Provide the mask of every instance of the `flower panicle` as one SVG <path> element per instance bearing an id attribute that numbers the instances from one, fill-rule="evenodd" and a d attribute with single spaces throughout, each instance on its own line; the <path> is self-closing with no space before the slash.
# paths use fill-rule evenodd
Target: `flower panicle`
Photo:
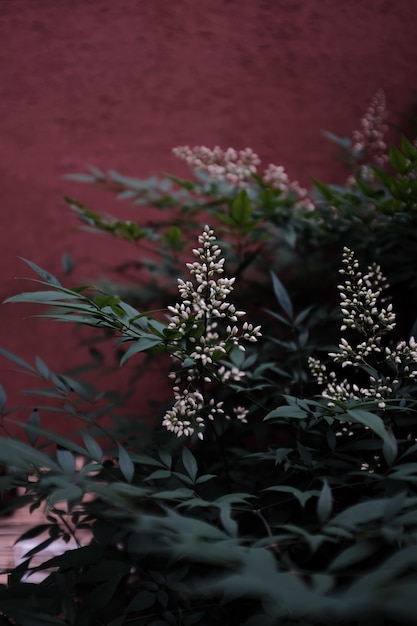
<path id="1" fill-rule="evenodd" d="M 318 384 L 325 386 L 321 396 L 328 400 L 329 406 L 334 406 L 335 402 L 346 402 L 352 400 L 375 400 L 380 410 L 386 407 L 386 399 L 392 396 L 404 378 L 411 380 L 417 379 L 417 343 L 414 337 L 410 338 L 409 342 L 401 341 L 393 347 L 383 345 L 383 337 L 395 328 L 396 323 L 392 305 L 383 295 L 388 286 L 387 282 L 378 265 L 372 264 L 365 275 L 359 270 L 359 263 L 354 254 L 349 248 L 344 247 L 342 260 L 343 268 L 339 271 L 344 277 L 344 283 L 338 286 L 340 294 L 340 305 L 342 316 L 341 337 L 337 352 L 330 352 L 329 357 L 342 368 L 352 368 L 356 373 L 359 369 L 368 374 L 369 380 L 368 387 L 349 382 L 346 378 L 340 381 L 335 371 L 328 371 L 326 366 L 317 359 L 310 357 L 309 362 L 310 369 Z M 383 375 L 375 376 L 370 373 L 385 365 L 394 371 L 394 375 Z M 354 334 L 358 339 L 355 343 L 342 335 L 346 332 L 350 335 Z"/>
<path id="2" fill-rule="evenodd" d="M 257 171 L 257 167 L 260 163 L 260 157 L 250 148 L 246 148 L 238 151 L 230 147 L 224 150 L 217 146 L 212 149 L 205 146 L 196 146 L 192 148 L 188 146 L 174 147 L 173 152 L 177 157 L 182 159 L 193 169 L 200 170 L 206 172 L 212 180 L 219 179 L 240 187 L 245 187 L 252 177 Z"/>
<path id="3" fill-rule="evenodd" d="M 173 147 L 173 154 L 183 160 L 193 169 L 205 172 L 213 182 L 222 181 L 241 188 L 245 188 L 254 183 L 254 175 L 259 175 L 258 167 L 261 163 L 259 156 L 249 147 L 242 150 L 231 148 L 224 150 L 217 145 L 212 149 L 205 146 L 184 146 Z M 307 192 L 297 181 L 290 181 L 288 176 L 283 166 L 269 164 L 262 174 L 263 183 L 275 191 L 280 191 L 284 199 L 292 195 L 295 199 L 295 209 L 306 211 L 314 210 L 314 205 Z"/>
<path id="4" fill-rule="evenodd" d="M 354 131 L 352 151 L 360 156 L 368 162 L 380 166 L 384 165 L 388 162 L 387 146 L 385 135 L 387 130 L 386 117 L 387 119 L 386 100 L 384 91 L 380 88 L 375 94 L 371 101 L 365 114 L 361 120 L 361 130 Z"/>
<path id="5" fill-rule="evenodd" d="M 163 426 L 178 436 L 189 436 L 196 432 L 200 439 L 204 439 L 204 431 L 207 423 L 219 417 L 230 419 L 221 402 L 215 402 L 213 398 L 208 399 L 209 387 L 215 384 L 227 384 L 239 382 L 246 376 L 244 372 L 224 361 L 232 347 L 245 351 L 244 342 L 256 342 L 261 335 L 261 327 L 240 320 L 246 313 L 237 309 L 234 304 L 228 301 L 228 297 L 233 289 L 235 279 L 222 276 L 224 269 L 224 261 L 213 230 L 207 224 L 198 239 L 199 247 L 194 249 L 193 253 L 197 260 L 186 265 L 193 280 L 178 279 L 178 289 L 181 301 L 167 308 L 171 314 L 168 328 L 176 332 L 180 338 L 172 341 L 172 357 L 181 364 L 191 360 L 192 366 L 188 364 L 169 376 L 174 379 L 174 403 L 163 419 Z M 242 407 L 238 407 L 232 411 L 232 415 L 241 422 L 245 422 L 248 410 Z"/>
<path id="6" fill-rule="evenodd" d="M 307 190 L 300 185 L 298 181 L 290 181 L 288 176 L 283 166 L 278 166 L 270 163 L 263 173 L 263 181 L 274 190 L 280 191 L 285 198 L 289 197 L 291 195 L 295 196 L 296 200 L 294 208 L 306 211 L 311 211 L 315 209 L 314 204 L 308 195 Z"/>

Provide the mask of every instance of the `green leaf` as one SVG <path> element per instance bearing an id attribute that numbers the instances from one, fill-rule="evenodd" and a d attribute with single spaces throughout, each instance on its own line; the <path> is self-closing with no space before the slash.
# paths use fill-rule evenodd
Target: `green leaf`
<path id="1" fill-rule="evenodd" d="M 119 463 L 120 469 L 127 482 L 131 484 L 134 474 L 134 465 L 127 451 L 122 447 L 120 443 L 118 443 L 119 459 Z"/>
<path id="2" fill-rule="evenodd" d="M 219 517 L 222 525 L 227 534 L 233 538 L 236 538 L 238 535 L 238 525 L 236 521 L 232 518 L 231 511 L 231 506 L 229 502 L 222 502 L 220 506 L 220 512 Z"/>
<path id="3" fill-rule="evenodd" d="M 311 467 L 312 467 L 313 463 L 312 456 L 310 450 L 299 441 L 296 442 L 297 450 L 301 459 L 306 466 Z"/>
<path id="4" fill-rule="evenodd" d="M 153 472 L 144 479 L 144 480 L 148 481 L 153 480 L 165 479 L 171 476 L 171 470 L 161 469 Z"/>
<path id="5" fill-rule="evenodd" d="M 35 446 L 39 436 L 35 429 L 39 429 L 41 425 L 41 422 L 38 410 L 34 409 L 31 413 L 28 420 L 28 427 L 26 428 L 26 432 L 29 442 L 33 446 Z"/>
<path id="6" fill-rule="evenodd" d="M 43 304 L 59 306 L 65 306 L 69 307 L 69 303 L 65 303 L 61 302 L 67 300 L 70 301 L 75 301 L 80 299 L 75 292 L 73 293 L 66 293 L 59 291 L 53 291 L 51 290 L 43 291 L 37 290 L 39 291 L 23 292 L 10 297 L 4 300 L 4 303 L 28 303 Z M 76 307 L 80 310 L 86 310 L 80 306 Z"/>
<path id="7" fill-rule="evenodd" d="M 373 413 L 362 409 L 348 409 L 347 412 L 348 417 L 347 421 L 357 422 L 366 426 L 381 438 L 385 443 L 388 448 L 393 448 L 394 443 L 389 431 L 386 428 L 381 418 Z M 343 418 L 343 416 L 335 415 L 337 419 Z"/>
<path id="8" fill-rule="evenodd" d="M 48 366 L 46 364 L 40 357 L 36 356 L 35 359 L 36 366 L 39 373 L 43 378 L 47 380 L 49 378 L 50 374 Z"/>
<path id="9" fill-rule="evenodd" d="M 406 157 L 393 145 L 390 146 L 389 155 L 390 161 L 394 168 L 400 173 L 404 173 L 407 169 L 407 165 L 408 165 Z"/>
<path id="10" fill-rule="evenodd" d="M 92 175 L 83 173 L 76 173 L 72 174 L 66 174 L 65 177 L 66 179 L 71 180 L 78 182 L 95 182 L 96 178 Z"/>
<path id="11" fill-rule="evenodd" d="M 58 449 L 56 454 L 58 463 L 61 467 L 65 473 L 70 475 L 74 474 L 76 469 L 76 465 L 74 455 L 70 451 L 66 450 Z"/>
<path id="12" fill-rule="evenodd" d="M 0 386 L 0 414 L 2 414 L 6 404 L 7 400 L 7 395 L 3 386 L 1 384 Z"/>
<path id="13" fill-rule="evenodd" d="M 323 135 L 329 139 L 329 140 L 338 145 L 344 149 L 347 150 L 351 147 L 352 143 L 352 139 L 345 137 L 341 137 L 332 133 L 328 131 L 323 131 Z"/>
<path id="14" fill-rule="evenodd" d="M 230 504 L 247 504 L 248 500 L 255 498 L 256 496 L 252 494 L 236 492 L 237 493 L 232 493 L 221 496 L 214 501 L 213 500 L 213 505 L 217 506 L 221 506 L 225 503 Z"/>
<path id="15" fill-rule="evenodd" d="M 394 554 L 381 563 L 380 567 L 369 572 L 355 580 L 352 585 L 347 591 L 345 598 L 348 602 L 358 597 L 363 597 L 364 593 L 371 591 L 377 591 L 374 597 L 383 602 L 395 593 L 395 589 L 399 592 L 401 588 L 396 587 L 395 582 L 396 577 L 403 572 L 405 572 L 411 568 L 415 571 L 415 565 L 417 558 L 417 545 L 410 545 L 402 549 L 397 550 Z M 415 608 L 415 595 L 416 583 L 415 576 L 413 581 L 414 593 L 414 600 L 413 605 Z M 405 576 L 404 583 L 407 589 L 407 579 Z M 416 623 L 414 619 L 408 623 Z M 385 588 L 381 585 L 388 585 Z M 372 602 L 372 596 L 370 598 Z"/>
<path id="16" fill-rule="evenodd" d="M 397 440 L 393 432 L 388 430 L 388 436 L 391 442 L 384 441 L 382 452 L 385 460 L 388 466 L 392 466 L 396 458 L 398 453 L 398 449 Z"/>
<path id="17" fill-rule="evenodd" d="M 377 551 L 377 546 L 370 541 L 363 540 L 359 540 L 359 542 L 349 547 L 340 553 L 332 562 L 329 569 L 330 572 L 338 571 L 349 567 L 363 561 L 373 555 Z"/>
<path id="18" fill-rule="evenodd" d="M 325 200 L 332 202 L 335 196 L 334 192 L 332 191 L 330 187 L 322 183 L 316 179 L 312 177 L 312 181 L 317 190 L 320 192 Z"/>
<path id="19" fill-rule="evenodd" d="M 36 468 L 46 468 L 54 470 L 61 474 L 61 467 L 53 461 L 49 456 L 30 446 L 22 442 L 8 438 L 0 438 L 0 461 L 12 468 L 20 469 L 31 472 Z"/>
<path id="20" fill-rule="evenodd" d="M 217 217 L 221 222 L 233 227 L 236 227 L 237 224 L 236 224 L 235 220 L 230 217 L 230 216 L 223 213 L 219 213 L 218 212 Z"/>
<path id="21" fill-rule="evenodd" d="M 89 433 L 83 432 L 82 437 L 87 450 L 91 458 L 96 461 L 100 463 L 103 458 L 103 452 L 101 448 L 97 442 L 93 438 Z"/>
<path id="22" fill-rule="evenodd" d="M 158 452 L 159 456 L 163 464 L 169 469 L 171 469 L 172 465 L 172 456 L 169 450 L 167 450 L 163 448 L 162 448 L 158 450 Z"/>
<path id="23" fill-rule="evenodd" d="M 18 257 L 22 260 L 34 270 L 45 282 L 54 286 L 60 287 L 62 286 L 59 280 L 54 276 L 37 265 L 31 261 L 22 257 Z"/>
<path id="24" fill-rule="evenodd" d="M 401 141 L 401 149 L 403 153 L 408 159 L 413 160 L 417 157 L 417 150 L 415 146 L 403 135 L 402 134 Z"/>
<path id="25" fill-rule="evenodd" d="M 141 352 L 145 352 L 150 349 L 157 347 L 155 346 L 164 345 L 160 338 L 150 334 L 144 334 L 139 340 L 135 341 L 123 356 L 120 361 L 120 365 L 122 365 L 133 355 Z"/>
<path id="26" fill-rule="evenodd" d="M 112 295 L 102 294 L 94 297 L 93 300 L 97 307 L 101 309 L 105 307 L 112 307 L 119 304 L 120 302 L 120 298 L 116 296 Z"/>
<path id="27" fill-rule="evenodd" d="M 167 178 L 169 180 L 175 183 L 179 186 L 189 191 L 195 189 L 196 185 L 197 184 L 191 181 L 179 178 L 170 174 L 168 174 L 164 173 L 163 176 Z"/>
<path id="28" fill-rule="evenodd" d="M 112 578 L 100 584 L 94 586 L 93 590 L 88 594 L 88 603 L 91 608 L 95 611 L 104 608 L 108 604 L 109 604 L 114 595 L 122 577 L 120 573 L 118 573 L 114 575 L 113 574 Z"/>
<path id="29" fill-rule="evenodd" d="M 231 207 L 231 216 L 236 226 L 243 226 L 247 224 L 250 219 L 252 213 L 252 209 L 250 199 L 248 194 L 246 190 L 241 190 L 237 196 L 233 200 Z"/>
<path id="30" fill-rule="evenodd" d="M 377 499 L 373 499 L 365 502 L 358 503 L 349 507 L 334 517 L 330 521 L 330 525 L 343 526 L 348 528 L 351 527 L 355 528 L 358 524 L 364 524 L 382 518 L 385 514 L 389 499 Z"/>
<path id="31" fill-rule="evenodd" d="M 185 445 L 182 450 L 182 460 L 184 467 L 192 481 L 195 482 L 197 475 L 198 471 L 198 467 L 197 462 L 195 458 L 189 449 Z"/>
<path id="32" fill-rule="evenodd" d="M 74 484 L 69 484 L 65 487 L 56 489 L 50 495 L 48 499 L 49 506 L 59 502 L 79 502 L 83 496 L 83 492 L 80 487 Z"/>
<path id="33" fill-rule="evenodd" d="M 13 423 L 15 423 L 26 427 L 28 432 L 30 429 L 33 433 L 37 433 L 39 435 L 43 435 L 51 442 L 55 443 L 62 448 L 71 450 L 74 454 L 85 455 L 85 449 L 70 439 L 64 436 L 60 435 L 56 433 L 40 427 L 33 421 L 32 423 L 24 424 L 17 421 Z M 52 460 L 49 461 L 51 464 Z"/>
<path id="34" fill-rule="evenodd" d="M 75 266 L 74 262 L 71 256 L 66 252 L 65 251 L 62 255 L 61 260 L 63 271 L 64 271 L 66 275 L 70 275 L 73 271 Z"/>
<path id="35" fill-rule="evenodd" d="M 308 413 L 304 409 L 300 407 L 295 405 L 290 406 L 284 405 L 286 406 L 281 406 L 273 410 L 264 417 L 264 422 L 274 418 L 295 419 L 307 419 Z"/>
<path id="36" fill-rule="evenodd" d="M 161 467 L 161 462 L 160 462 L 156 459 L 150 456 L 145 454 L 132 451 L 130 451 L 129 454 L 131 459 L 136 463 L 147 466 L 148 465 Z"/>
<path id="37" fill-rule="evenodd" d="M 191 489 L 183 488 L 179 488 L 177 489 L 173 489 L 165 491 L 157 491 L 151 494 L 150 493 L 150 497 L 157 499 L 173 501 L 177 500 L 188 499 L 193 496 L 193 492 Z"/>
<path id="38" fill-rule="evenodd" d="M 407 500 L 406 493 L 401 491 L 390 498 L 387 503 L 384 513 L 384 523 L 387 524 L 391 523 L 397 517 L 398 517 L 402 510 L 407 507 Z M 416 513 L 415 508 L 411 508 L 413 512 Z"/>
<path id="39" fill-rule="evenodd" d="M 273 491 L 287 493 L 291 494 L 295 498 L 296 498 L 302 507 L 304 508 L 308 500 L 314 497 L 320 496 L 321 492 L 318 490 L 314 490 L 302 491 L 295 487 L 288 485 L 275 485 L 264 489 L 267 491 Z"/>
<path id="40" fill-rule="evenodd" d="M 138 611 L 142 611 L 149 608 L 154 605 L 156 598 L 155 592 L 151 592 L 146 590 L 140 590 L 135 596 L 129 604 L 126 609 L 126 613 Z"/>
<path id="41" fill-rule="evenodd" d="M 104 485 L 94 484 L 92 490 L 107 501 L 110 501 L 111 503 L 118 502 L 125 506 L 133 502 L 138 502 L 138 500 L 141 496 L 145 496 L 149 493 L 148 489 L 134 485 L 122 482 L 117 482 L 110 485 Z"/>
<path id="42" fill-rule="evenodd" d="M 195 482 L 196 485 L 201 484 L 218 477 L 218 475 L 212 474 L 207 474 L 200 476 Z"/>
<path id="43" fill-rule="evenodd" d="M 10 360 L 24 369 L 30 372 L 31 373 L 36 374 L 36 370 L 24 360 L 5 349 L 4 348 L 0 348 L 0 354 L 9 360 Z"/>
<path id="44" fill-rule="evenodd" d="M 317 506 L 317 512 L 319 520 L 322 524 L 327 521 L 330 516 L 332 509 L 332 503 L 333 503 L 331 490 L 328 484 L 326 478 L 323 483 L 323 486 L 318 499 Z"/>
<path id="45" fill-rule="evenodd" d="M 301 311 L 296 317 L 294 321 L 294 326 L 298 328 L 305 320 L 314 308 L 314 307 L 315 306 L 311 305 Z"/>
<path id="46" fill-rule="evenodd" d="M 402 464 L 394 468 L 392 472 L 389 474 L 389 478 L 395 480 L 417 482 L 417 463 L 408 463 L 406 464 Z"/>
<path id="47" fill-rule="evenodd" d="M 275 465 L 280 465 L 283 461 L 287 459 L 289 454 L 293 452 L 293 448 L 287 448 L 283 447 L 285 448 L 277 448 L 275 451 Z"/>
<path id="48" fill-rule="evenodd" d="M 185 241 L 182 236 L 182 231 L 178 226 L 172 225 L 168 230 L 165 237 L 166 242 L 169 247 L 175 250 L 179 250 L 184 247 Z"/>
<path id="49" fill-rule="evenodd" d="M 294 315 L 292 302 L 288 293 L 284 286 L 275 273 L 271 270 L 271 275 L 273 283 L 273 289 L 278 302 L 290 320 L 293 320 Z"/>

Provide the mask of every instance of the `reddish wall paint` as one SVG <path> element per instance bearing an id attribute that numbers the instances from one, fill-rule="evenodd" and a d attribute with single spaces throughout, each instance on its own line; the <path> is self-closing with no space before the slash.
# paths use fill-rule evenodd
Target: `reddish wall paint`
<path id="1" fill-rule="evenodd" d="M 373 2 L 328 0 L 121 0 L 1 0 L 0 5 L 0 121 L 1 132 L 0 183 L 2 229 L 0 234 L 2 267 L 0 300 L 27 287 L 13 277 L 30 274 L 17 258 L 23 255 L 53 272 L 59 271 L 61 255 L 65 249 L 77 260 L 76 282 L 101 275 L 115 262 L 135 258 L 135 250 L 127 244 L 73 230 L 76 224 L 61 199 L 64 193 L 81 198 L 92 207 L 126 215 L 127 209 L 99 191 L 62 180 L 65 173 L 83 170 L 88 163 L 144 178 L 156 171 L 186 172 L 170 153 L 172 146 L 185 143 L 241 147 L 252 146 L 266 163 L 284 164 L 291 177 L 307 182 L 310 175 L 329 181 L 342 177 L 334 147 L 322 138 L 323 129 L 349 135 L 378 87 L 385 89 L 390 110 L 409 113 L 414 105 L 417 61 L 415 0 L 377 0 Z M 85 357 L 71 329 L 28 318 L 33 309 L 18 305 L 0 306 L 0 345 L 32 361 L 37 353 L 54 369 L 61 370 Z M 0 380 L 14 399 L 23 382 L 1 359 Z"/>

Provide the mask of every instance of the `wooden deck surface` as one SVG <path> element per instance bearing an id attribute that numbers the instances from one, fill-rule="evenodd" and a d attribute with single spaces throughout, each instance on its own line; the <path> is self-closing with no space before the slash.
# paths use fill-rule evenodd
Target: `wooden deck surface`
<path id="1" fill-rule="evenodd" d="M 30 514 L 29 507 L 26 507 L 9 516 L 0 516 L 0 584 L 5 584 L 7 581 L 7 571 L 19 564 L 26 553 L 41 542 L 42 540 L 47 538 L 47 534 L 38 536 L 34 539 L 26 540 L 16 543 L 17 539 L 29 529 L 46 521 L 42 510 L 37 510 Z M 53 556 L 60 554 L 69 549 L 73 549 L 77 546 L 73 542 L 65 543 L 62 541 L 56 541 L 43 551 L 34 557 L 32 561 L 32 565 L 37 565 L 47 560 Z M 46 576 L 38 573 L 30 577 L 30 582 L 39 582 Z M 79 538 L 88 541 L 88 532 L 84 536 Z"/>
<path id="2" fill-rule="evenodd" d="M 35 525 L 42 523 L 44 519 L 42 511 L 35 511 L 31 515 L 28 507 L 8 516 L 0 516 L 0 583 L 4 584 L 7 580 L 7 575 L 5 572 L 11 567 L 16 566 L 23 551 L 24 545 L 15 544 L 18 537 Z"/>

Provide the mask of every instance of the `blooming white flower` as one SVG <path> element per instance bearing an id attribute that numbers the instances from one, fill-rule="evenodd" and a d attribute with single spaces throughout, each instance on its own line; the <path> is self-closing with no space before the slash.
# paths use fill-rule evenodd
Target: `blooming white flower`
<path id="1" fill-rule="evenodd" d="M 169 376 L 174 380 L 174 406 L 165 414 L 163 425 L 178 436 L 189 436 L 196 432 L 199 438 L 203 439 L 206 420 L 211 421 L 221 416 L 229 418 L 222 407 L 223 402 L 215 402 L 213 398 L 208 399 L 209 386 L 215 383 L 239 382 L 246 374 L 235 367 L 224 365 L 224 359 L 233 347 L 244 348 L 241 341 L 256 342 L 261 335 L 261 327 L 245 322 L 240 326 L 239 321 L 245 314 L 228 301 L 228 297 L 233 289 L 235 278 L 220 277 L 224 270 L 224 261 L 213 230 L 207 224 L 198 239 L 199 247 L 192 251 L 197 261 L 186 264 L 194 281 L 178 279 L 178 289 L 181 300 L 168 308 L 171 316 L 168 328 L 178 334 L 179 338 L 171 341 L 173 358 L 184 366 Z M 247 410 L 238 406 L 232 413 L 241 422 L 246 422 Z M 220 329 L 226 325 L 225 331 Z"/>
<path id="2" fill-rule="evenodd" d="M 186 161 L 191 168 L 206 172 L 212 180 L 223 180 L 237 186 L 244 187 L 252 179 L 252 175 L 257 172 L 257 167 L 260 163 L 259 156 L 250 148 L 246 148 L 238 151 L 232 148 L 224 150 L 217 146 L 213 149 L 203 146 L 195 146 L 193 149 L 188 146 L 180 146 L 173 149 L 174 154 L 178 157 Z"/>
<path id="3" fill-rule="evenodd" d="M 212 181 L 224 181 L 241 188 L 249 187 L 254 181 L 254 174 L 258 174 L 258 167 L 261 162 L 259 157 L 250 147 L 239 151 L 232 148 L 224 150 L 217 146 L 212 149 L 205 146 L 196 146 L 192 148 L 186 145 L 173 148 L 173 153 L 179 158 L 183 159 L 191 168 L 206 172 Z M 309 211 L 314 209 L 314 205 L 307 192 L 297 181 L 290 181 L 283 166 L 271 164 L 264 170 L 262 177 L 264 183 L 272 189 L 280 191 L 284 198 L 295 196 L 295 209 Z"/>
<path id="4" fill-rule="evenodd" d="M 339 271 L 345 278 L 344 283 L 339 286 L 343 319 L 341 327 L 341 333 L 347 332 L 360 338 L 356 343 L 352 343 L 342 336 L 338 352 L 328 353 L 334 363 L 357 372 L 359 369 L 368 376 L 369 384 L 365 386 L 349 382 L 347 378 L 340 380 L 334 371 L 328 372 L 326 366 L 312 356 L 309 360 L 310 369 L 319 385 L 326 385 L 321 395 L 328 400 L 329 406 L 333 406 L 338 401 L 345 402 L 351 400 L 375 400 L 379 408 L 383 410 L 386 406 L 386 399 L 391 396 L 403 378 L 417 379 L 417 344 L 413 336 L 408 343 L 403 340 L 391 348 L 382 344 L 383 337 L 395 328 L 395 316 L 391 303 L 386 304 L 383 294 L 388 285 L 378 265 L 372 264 L 364 276 L 359 269 L 359 264 L 352 251 L 345 246 L 343 253 L 343 268 Z M 381 369 L 383 365 L 388 365 L 395 376 L 382 375 L 374 376 L 375 368 Z"/>
<path id="5" fill-rule="evenodd" d="M 387 129 L 386 120 L 387 113 L 386 108 L 386 98 L 383 90 L 379 89 L 374 96 L 364 116 L 361 120 L 361 130 L 354 131 L 352 151 L 358 154 L 369 163 L 381 166 L 388 162 L 387 145 L 385 139 L 385 134 Z M 373 174 L 366 165 L 362 167 L 363 177 L 369 179 Z"/>
<path id="6" fill-rule="evenodd" d="M 270 163 L 263 173 L 263 182 L 273 189 L 281 192 L 285 198 L 291 195 L 296 197 L 295 208 L 307 211 L 315 210 L 314 204 L 308 196 L 308 192 L 296 181 L 290 181 L 288 176 L 283 166 L 278 166 Z"/>

